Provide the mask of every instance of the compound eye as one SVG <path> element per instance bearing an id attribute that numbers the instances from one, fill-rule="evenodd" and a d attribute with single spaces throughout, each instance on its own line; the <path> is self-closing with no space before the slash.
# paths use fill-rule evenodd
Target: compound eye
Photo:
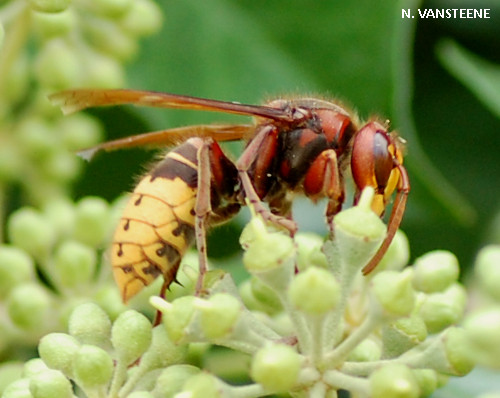
<path id="1" fill-rule="evenodd" d="M 377 190 L 382 193 L 387 185 L 393 166 L 392 155 L 389 150 L 390 143 L 385 132 L 377 131 L 373 138 L 373 146 L 374 168 L 375 179 L 377 184 Z"/>
<path id="2" fill-rule="evenodd" d="M 393 161 L 393 156 L 394 148 L 383 126 L 375 122 L 371 122 L 366 125 L 356 134 L 353 145 L 351 165 L 354 180 L 359 190 L 361 190 L 367 186 L 372 186 L 378 194 L 383 194 L 388 184 L 394 166 Z"/>

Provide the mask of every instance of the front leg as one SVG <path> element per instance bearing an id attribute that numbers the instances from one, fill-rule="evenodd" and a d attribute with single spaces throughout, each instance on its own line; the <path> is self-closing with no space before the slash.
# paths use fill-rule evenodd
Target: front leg
<path id="1" fill-rule="evenodd" d="M 337 155 L 333 149 L 323 150 L 314 161 L 309 168 L 304 179 L 303 185 L 305 194 L 313 200 L 324 197 L 328 198 L 328 202 L 325 215 L 331 236 L 333 237 L 333 218 L 341 209 L 344 199 L 344 186 L 339 172 Z"/>
<path id="2" fill-rule="evenodd" d="M 244 192 L 245 197 L 253 207 L 256 213 L 260 214 L 263 219 L 284 227 L 293 236 L 297 230 L 297 226 L 295 222 L 281 215 L 274 214 L 264 206 L 261 199 L 267 194 L 265 187 L 265 181 L 269 178 L 269 174 L 275 173 L 271 166 L 276 157 L 278 128 L 267 126 L 258 132 L 258 133 L 250 142 L 236 164 L 239 176 Z M 257 183 L 257 187 L 251 179 L 249 173 L 251 166 L 253 169 L 253 178 Z"/>

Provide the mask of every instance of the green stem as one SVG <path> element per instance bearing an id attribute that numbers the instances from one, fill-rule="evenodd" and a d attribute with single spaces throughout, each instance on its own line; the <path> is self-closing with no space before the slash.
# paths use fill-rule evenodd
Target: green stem
<path id="1" fill-rule="evenodd" d="M 126 396 L 131 390 L 133 388 L 134 384 L 130 386 L 128 382 L 126 385 L 128 387 L 125 392 L 125 386 L 120 392 L 120 388 L 124 383 L 127 376 L 127 367 L 123 360 L 118 359 L 116 364 L 114 373 L 111 385 L 108 396 L 110 398 L 116 398 L 119 396 Z"/>
<path id="2" fill-rule="evenodd" d="M 324 373 L 323 380 L 329 385 L 336 390 L 343 389 L 351 392 L 360 394 L 360 395 L 365 397 L 369 396 L 369 381 L 365 379 L 344 374 L 344 373 L 335 370 L 331 370 Z"/>
<path id="3" fill-rule="evenodd" d="M 355 347 L 371 334 L 376 327 L 380 324 L 380 319 L 372 314 L 369 314 L 361 325 L 357 328 L 331 352 L 324 358 L 328 367 L 328 368 L 337 367 L 349 354 Z"/>
<path id="4" fill-rule="evenodd" d="M 249 385 L 233 387 L 230 387 L 230 392 L 232 393 L 229 395 L 233 398 L 255 398 L 264 396 L 269 394 L 261 385 L 257 384 L 251 384 Z"/>

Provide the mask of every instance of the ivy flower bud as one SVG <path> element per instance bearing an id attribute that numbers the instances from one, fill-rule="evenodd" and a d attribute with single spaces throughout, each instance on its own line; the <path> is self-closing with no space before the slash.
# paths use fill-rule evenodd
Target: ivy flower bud
<path id="1" fill-rule="evenodd" d="M 161 299 L 151 298 L 151 302 L 153 306 L 162 312 L 163 316 L 163 321 L 169 337 L 174 343 L 179 343 L 187 335 L 188 331 L 187 329 L 192 319 L 195 312 L 195 304 L 196 298 L 192 296 L 185 296 L 177 299 L 172 303 L 169 303 Z"/>
<path id="2" fill-rule="evenodd" d="M 196 306 L 200 309 L 201 317 L 201 327 L 204 334 L 208 339 L 216 339 L 221 338 L 231 333 L 242 311 L 241 304 L 239 300 L 229 294 L 221 293 L 212 296 L 208 299 L 197 303 Z"/>
<path id="3" fill-rule="evenodd" d="M 449 374 L 457 376 L 463 376 L 469 373 L 473 368 L 475 364 L 472 358 L 472 351 L 469 337 L 466 331 L 462 328 L 454 327 L 449 327 L 442 337 L 444 343 L 444 347 L 449 366 Z"/>
<path id="4" fill-rule="evenodd" d="M 64 241 L 58 248 L 54 256 L 54 275 L 59 285 L 63 289 L 77 289 L 83 285 L 87 284 L 91 279 L 94 274 L 97 261 L 95 251 L 91 248 L 79 242 L 73 241 Z"/>
<path id="5" fill-rule="evenodd" d="M 334 309 L 337 305 L 340 299 L 340 285 L 332 273 L 323 268 L 313 267 L 309 267 L 304 271 L 297 274 L 291 283 L 288 292 L 288 296 L 290 301 L 293 306 L 307 314 L 314 315 L 321 315 Z"/>
<path id="6" fill-rule="evenodd" d="M 108 347 L 111 329 L 111 322 L 108 316 L 100 307 L 93 303 L 86 303 L 80 305 L 73 310 L 68 323 L 69 334 L 76 338 L 80 343 L 96 345 L 102 347 Z"/>
<path id="7" fill-rule="evenodd" d="M 379 217 L 372 211 L 371 206 L 374 190 L 370 187 L 364 189 L 357 205 L 339 213 L 334 217 L 335 237 L 340 255 L 344 263 L 350 268 L 356 268 L 356 270 L 364 266 L 369 260 L 380 245 L 386 234 L 386 227 Z"/>
<path id="8" fill-rule="evenodd" d="M 405 318 L 401 318 L 390 324 L 384 326 L 382 333 L 382 339 L 385 358 L 394 358 L 423 342 L 427 337 L 427 330 L 424 322 L 421 317 L 413 315 Z"/>
<path id="9" fill-rule="evenodd" d="M 302 359 L 300 355 L 293 349 L 289 346 L 281 344 L 274 344 L 260 349 L 253 358 L 251 368 L 251 376 L 255 381 L 263 386 L 267 390 L 275 392 L 287 392 L 296 384 L 301 367 Z"/>
<path id="10" fill-rule="evenodd" d="M 379 343 L 368 337 L 355 347 L 354 350 L 349 353 L 347 360 L 355 362 L 361 362 L 376 361 L 380 359 L 382 354 L 381 348 Z"/>
<path id="11" fill-rule="evenodd" d="M 80 343 L 73 337 L 64 333 L 51 333 L 41 338 L 38 348 L 38 351 L 41 359 L 47 364 L 47 366 L 53 369 L 59 370 L 69 377 L 72 377 L 72 365 L 73 359 L 80 347 Z"/>
<path id="12" fill-rule="evenodd" d="M 208 373 L 200 373 L 191 377 L 185 382 L 182 390 L 186 395 L 186 397 L 193 398 L 222 398 L 226 396 L 220 388 L 222 383 L 219 382 L 216 377 Z M 184 396 L 182 393 L 178 396 Z"/>
<path id="13" fill-rule="evenodd" d="M 418 314 L 424 321 L 427 328 L 430 333 L 436 333 L 457 322 L 461 319 L 465 310 L 467 295 L 464 287 L 457 283 L 455 283 L 441 293 L 432 293 L 427 295 L 419 307 Z"/>
<path id="14" fill-rule="evenodd" d="M 300 272 L 310 266 L 318 266 L 323 268 L 327 268 L 327 261 L 325 256 L 321 249 L 325 240 L 317 234 L 309 233 L 299 233 L 294 237 L 298 248 L 297 253 L 297 266 Z"/>
<path id="15" fill-rule="evenodd" d="M 392 271 L 384 271 L 379 273 L 374 276 L 371 282 L 371 291 L 373 299 L 370 303 L 374 306 L 377 305 L 379 310 L 381 310 L 384 317 L 393 318 L 398 318 L 408 316 L 414 308 L 416 296 L 411 284 L 412 274 L 411 269 L 407 269 L 402 272 Z"/>
<path id="16" fill-rule="evenodd" d="M 191 377 L 201 372 L 200 369 L 195 366 L 184 364 L 170 366 L 164 369 L 157 378 L 153 393 L 155 397 L 173 397 L 176 393 L 180 392 L 185 382 Z"/>
<path id="17" fill-rule="evenodd" d="M 126 32 L 138 37 L 150 35 L 155 33 L 160 29 L 162 22 L 162 12 L 157 4 L 150 0 L 134 0 L 130 9 L 120 22 Z"/>
<path id="18" fill-rule="evenodd" d="M 377 369 L 371 374 L 369 379 L 371 388 L 371 397 L 376 398 L 416 398 L 420 396 L 420 390 L 416 379 L 413 373 L 407 366 L 400 364 L 389 364 Z"/>
<path id="19" fill-rule="evenodd" d="M 41 213 L 31 208 L 25 207 L 16 211 L 9 217 L 7 229 L 10 240 L 12 244 L 24 250 L 37 259 L 42 259 L 46 258 L 52 248 L 56 238 L 54 229 L 50 223 L 48 223 Z"/>
<path id="20" fill-rule="evenodd" d="M 24 364 L 22 373 L 24 377 L 26 377 L 30 378 L 35 375 L 45 371 L 49 369 L 43 360 L 39 358 L 34 358 L 29 360 Z"/>
<path id="21" fill-rule="evenodd" d="M 277 290 L 281 291 L 285 290 L 294 272 L 295 245 L 291 237 L 280 231 L 270 231 L 260 216 L 254 216 L 244 229 L 241 236 L 240 241 L 245 250 L 243 257 L 243 262 L 247 270 L 252 274 L 260 279 L 266 284 Z"/>
<path id="22" fill-rule="evenodd" d="M 111 331 L 111 342 L 116 351 L 118 356 L 125 364 L 129 365 L 142 355 L 150 347 L 152 336 L 152 326 L 149 320 L 143 315 L 133 310 L 129 310 L 121 314 L 114 322 Z"/>
<path id="23" fill-rule="evenodd" d="M 83 388 L 97 388 L 106 384 L 110 381 L 114 368 L 113 361 L 107 352 L 96 346 L 83 344 L 75 356 L 73 363 L 73 372 L 78 383 L 82 385 Z"/>
<path id="24" fill-rule="evenodd" d="M 74 12 L 70 9 L 66 9 L 66 10 L 56 13 L 39 12 L 34 10 L 32 13 L 32 21 L 34 30 L 41 39 L 50 39 L 59 36 L 63 36 L 76 26 L 76 17 Z"/>
<path id="25" fill-rule="evenodd" d="M 161 368 L 165 367 L 185 361 L 188 347 L 184 344 L 177 344 L 170 339 L 164 325 L 159 325 L 152 329 L 152 339 L 150 347 L 142 356 L 139 367 L 144 367 L 149 370 Z"/>
<path id="26" fill-rule="evenodd" d="M 476 312 L 465 319 L 464 327 L 470 342 L 470 347 L 472 351 L 472 356 L 479 364 L 496 369 L 500 369 L 500 310 L 497 306 L 492 308 Z"/>
<path id="27" fill-rule="evenodd" d="M 97 247 L 106 239 L 109 229 L 110 213 L 108 203 L 103 199 L 96 197 L 85 197 L 77 203 L 75 214 L 75 225 L 74 238 L 92 247 Z"/>
<path id="28" fill-rule="evenodd" d="M 459 265 L 456 256 L 451 252 L 443 250 L 437 250 L 428 253 L 418 258 L 413 267 L 414 271 L 413 282 L 414 289 L 427 293 L 440 292 L 446 289 L 453 283 L 457 281 L 459 274 Z"/>
<path id="29" fill-rule="evenodd" d="M 11 383 L 4 389 L 2 394 L 2 398 L 32 398 L 32 395 L 30 391 L 30 378 L 22 378 L 17 380 L 16 380 Z"/>
<path id="30" fill-rule="evenodd" d="M 48 369 L 39 373 L 30 378 L 30 383 L 29 388 L 33 398 L 51 398 L 55 397 L 62 398 L 74 398 L 71 382 L 58 370 Z"/>
<path id="31" fill-rule="evenodd" d="M 24 251 L 14 246 L 6 245 L 0 245 L 0 299 L 4 299 L 13 288 L 22 283 L 30 281 L 34 279 L 34 263 L 31 257 Z"/>
<path id="32" fill-rule="evenodd" d="M 498 288 L 500 285 L 500 245 L 490 245 L 481 249 L 475 261 L 475 265 L 474 270 L 476 279 L 482 290 L 485 292 L 495 300 L 500 302 L 500 289 Z"/>
<path id="33" fill-rule="evenodd" d="M 42 333 L 47 325 L 50 316 L 52 300 L 47 291 L 42 286 L 32 283 L 27 283 L 19 285 L 13 289 L 7 299 L 7 311 L 13 323 L 22 330 L 34 332 Z"/>
<path id="34" fill-rule="evenodd" d="M 438 387 L 438 375 L 436 371 L 432 369 L 413 369 L 413 373 L 418 384 L 420 389 L 420 397 L 427 397 L 431 395 Z"/>

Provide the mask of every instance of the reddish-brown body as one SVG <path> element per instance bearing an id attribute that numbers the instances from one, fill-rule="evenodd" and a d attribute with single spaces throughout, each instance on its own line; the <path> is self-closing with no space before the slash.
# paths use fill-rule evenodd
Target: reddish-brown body
<path id="1" fill-rule="evenodd" d="M 149 174 L 144 179 L 161 174 L 163 178 L 179 181 L 179 189 L 193 189 L 196 195 L 192 205 L 184 211 L 189 212 L 188 223 L 194 229 L 196 242 L 200 255 L 200 271 L 202 276 L 206 269 L 205 233 L 207 226 L 228 220 L 248 200 L 264 218 L 283 226 L 293 234 L 297 228 L 291 217 L 291 206 L 294 194 L 302 194 L 314 201 L 325 197 L 328 202 L 326 210 L 327 222 L 333 234 L 332 218 L 340 211 L 345 198 L 344 179 L 351 170 L 356 189 L 354 203 L 365 186 L 371 186 L 376 190 L 372 208 L 381 217 L 393 193 L 397 191 L 385 241 L 363 272 L 368 273 L 375 267 L 387 249 L 401 221 L 410 187 L 406 171 L 402 165 L 402 153 L 399 139 L 387 131 L 387 127 L 374 119 L 361 126 L 355 116 L 336 103 L 312 98 L 286 99 L 275 100 L 264 106 L 256 106 L 162 93 L 128 90 L 74 90 L 53 95 L 51 99 L 60 104 L 66 113 L 92 106 L 130 103 L 150 106 L 226 112 L 257 117 L 254 125 L 200 125 L 153 132 L 105 143 L 90 150 L 90 155 L 97 150 L 107 150 L 144 145 L 169 145 L 194 137 L 171 153 L 189 169 L 190 181 L 186 180 L 188 172 L 169 166 Z M 178 264 L 157 265 L 159 261 L 142 256 L 140 265 L 153 275 L 164 274 L 164 290 L 174 279 Z M 225 156 L 216 141 L 237 140 L 247 138 L 248 143 L 241 156 L 234 164 Z M 117 266 L 125 273 L 135 271 L 133 265 L 125 262 Z M 169 236 L 158 236 L 158 244 L 169 244 Z M 118 284 L 132 283 L 128 278 L 117 278 Z M 165 192 L 165 201 L 180 194 Z M 116 247 L 121 248 L 124 242 L 115 242 Z M 116 233 L 122 240 L 123 230 Z M 129 225 L 124 214 L 124 225 Z M 269 205 L 269 209 L 263 206 L 263 201 Z M 199 278 L 198 291 L 202 288 Z M 124 299 L 130 298 L 124 292 Z M 151 281 L 145 279 L 144 285 Z"/>

